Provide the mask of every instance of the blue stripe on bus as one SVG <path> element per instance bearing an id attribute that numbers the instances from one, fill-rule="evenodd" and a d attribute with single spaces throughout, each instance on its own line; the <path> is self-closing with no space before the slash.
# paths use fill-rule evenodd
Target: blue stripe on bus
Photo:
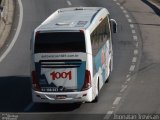
<path id="1" fill-rule="evenodd" d="M 79 92 L 82 88 L 84 83 L 85 77 L 86 63 L 86 61 L 82 61 L 82 62 L 81 66 L 77 68 L 77 84 L 78 90 Z"/>

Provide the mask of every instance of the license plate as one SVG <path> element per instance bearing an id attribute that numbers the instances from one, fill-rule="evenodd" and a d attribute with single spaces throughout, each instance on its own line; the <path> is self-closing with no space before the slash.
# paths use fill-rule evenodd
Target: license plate
<path id="1" fill-rule="evenodd" d="M 54 87 L 56 88 L 52 87 L 53 88 L 47 87 L 49 88 L 41 88 L 41 91 L 44 92 L 58 92 L 58 88 Z"/>

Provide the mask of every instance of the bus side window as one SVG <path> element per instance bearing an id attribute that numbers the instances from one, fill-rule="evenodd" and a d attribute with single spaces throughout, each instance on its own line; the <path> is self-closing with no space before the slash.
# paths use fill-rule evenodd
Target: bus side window
<path id="1" fill-rule="evenodd" d="M 91 37 L 92 51 L 93 56 L 95 56 L 97 54 L 98 50 L 98 46 L 97 37 L 98 39 L 97 31 L 93 31 L 95 32 L 92 32 Z"/>
<path id="2" fill-rule="evenodd" d="M 109 38 L 107 38 L 109 41 L 109 53 L 111 53 L 112 49 L 112 45 L 111 36 L 111 32 L 110 23 L 109 16 L 106 20 L 106 29 L 107 37 Z"/>
<path id="3" fill-rule="evenodd" d="M 106 29 L 107 23 L 107 18 L 104 18 L 102 22 L 101 22 L 97 28 L 99 32 L 99 37 L 100 35 L 99 39 L 100 37 L 99 42 L 99 49 L 101 49 L 108 39 L 107 38 L 107 27 Z"/>
<path id="4" fill-rule="evenodd" d="M 106 16 L 103 20 L 95 29 L 91 34 L 91 39 L 92 49 L 92 53 L 94 57 L 103 46 L 106 42 L 108 40 L 110 40 L 110 33 L 109 26 L 109 22 L 107 17 Z"/>

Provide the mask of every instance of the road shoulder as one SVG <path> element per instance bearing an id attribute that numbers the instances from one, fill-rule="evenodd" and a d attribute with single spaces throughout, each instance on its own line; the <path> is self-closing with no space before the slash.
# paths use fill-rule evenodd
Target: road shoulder
<path id="1" fill-rule="evenodd" d="M 136 21 L 136 23 L 132 23 L 138 25 L 140 29 L 142 38 L 142 55 L 140 59 L 140 65 L 135 74 L 137 74 L 136 78 L 131 80 L 132 81 L 126 92 L 125 96 L 124 96 L 121 104 L 117 110 L 117 113 L 160 113 L 160 104 L 159 100 L 160 92 L 159 94 L 160 88 L 159 86 L 160 82 L 159 80 L 160 76 L 160 68 L 159 70 L 160 62 L 160 40 L 159 42 L 160 34 L 160 23 L 159 25 L 160 18 L 159 16 L 153 8 L 147 4 L 145 4 L 144 0 L 136 0 L 132 1 L 128 0 L 119 0 L 120 2 L 128 11 L 133 17 Z"/>

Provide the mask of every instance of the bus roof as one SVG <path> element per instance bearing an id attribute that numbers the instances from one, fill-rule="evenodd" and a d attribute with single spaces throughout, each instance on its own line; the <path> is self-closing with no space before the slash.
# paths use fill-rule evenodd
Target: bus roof
<path id="1" fill-rule="evenodd" d="M 72 7 L 70 8 L 64 8 L 60 9 L 55 12 L 44 21 L 36 30 L 39 31 L 52 31 L 57 30 L 55 31 L 62 30 L 79 30 L 86 29 L 91 23 L 94 18 L 98 13 L 100 11 L 103 9 L 104 10 L 103 8 L 99 7 Z M 106 12 L 109 12 L 106 10 L 105 8 Z"/>

